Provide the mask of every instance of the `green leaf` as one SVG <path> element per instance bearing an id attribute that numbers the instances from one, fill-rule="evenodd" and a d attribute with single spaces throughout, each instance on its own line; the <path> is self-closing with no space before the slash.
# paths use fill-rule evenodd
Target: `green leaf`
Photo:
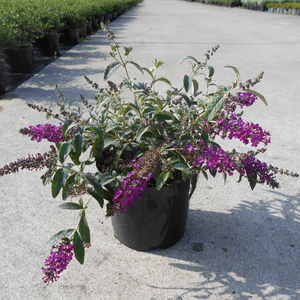
<path id="1" fill-rule="evenodd" d="M 155 113 L 156 111 L 156 109 L 155 108 L 151 106 L 152 107 L 147 107 L 143 112 L 144 116 L 146 114 Z"/>
<path id="2" fill-rule="evenodd" d="M 163 77 L 161 77 L 157 79 L 156 78 L 155 82 L 160 81 L 164 82 L 171 86 L 172 86 L 170 81 L 167 79 Z"/>
<path id="3" fill-rule="evenodd" d="M 76 183 L 76 182 L 75 178 L 77 174 L 74 174 L 70 176 L 66 181 L 66 183 L 64 187 L 63 186 L 62 195 L 62 199 L 65 200 L 67 199 L 69 195 L 68 194 L 68 186 Z"/>
<path id="4" fill-rule="evenodd" d="M 130 47 L 122 46 L 125 52 L 125 54 L 127 57 L 132 50 L 132 47 Z"/>
<path id="5" fill-rule="evenodd" d="M 63 186 L 65 185 L 67 177 L 67 172 L 63 169 L 58 169 L 53 178 L 52 187 L 52 197 L 55 198 L 56 198 L 60 191 Z"/>
<path id="6" fill-rule="evenodd" d="M 75 136 L 74 144 L 75 152 L 78 157 L 81 155 L 82 148 L 83 136 L 80 134 Z"/>
<path id="7" fill-rule="evenodd" d="M 94 188 L 96 193 L 100 196 L 103 197 L 103 189 L 99 181 L 92 173 L 85 173 L 84 175 L 89 182 L 89 183 L 93 185 Z"/>
<path id="8" fill-rule="evenodd" d="M 264 96 L 261 94 L 255 91 L 248 89 L 247 90 L 247 91 L 255 95 L 261 99 L 266 106 L 268 106 L 268 104 Z"/>
<path id="9" fill-rule="evenodd" d="M 142 68 L 139 66 L 140 65 L 132 61 L 128 61 L 126 62 L 134 66 L 143 74 L 143 71 Z"/>
<path id="10" fill-rule="evenodd" d="M 193 82 L 193 78 L 191 76 L 185 75 L 184 76 L 183 82 L 186 93 L 187 92 L 188 92 L 192 86 Z"/>
<path id="11" fill-rule="evenodd" d="M 82 264 L 84 263 L 84 259 L 85 251 L 83 245 L 83 241 L 78 231 L 76 231 L 73 238 L 73 242 L 74 248 L 75 256 L 79 263 Z"/>
<path id="12" fill-rule="evenodd" d="M 241 83 L 241 77 L 239 72 L 237 68 L 229 65 L 228 65 L 226 66 L 225 67 L 225 68 L 229 68 L 233 69 L 236 74 L 237 80 L 237 84 Z"/>
<path id="13" fill-rule="evenodd" d="M 214 177 L 215 177 L 217 173 L 217 169 L 215 169 L 211 171 L 210 169 L 210 174 Z"/>
<path id="14" fill-rule="evenodd" d="M 159 191 L 163 186 L 169 177 L 172 173 L 173 172 L 167 171 L 163 171 L 158 177 L 156 181 L 156 189 Z"/>
<path id="15" fill-rule="evenodd" d="M 119 62 L 114 62 L 107 66 L 106 70 L 105 68 L 104 76 L 104 80 L 106 80 L 119 68 L 122 64 Z"/>
<path id="16" fill-rule="evenodd" d="M 170 120 L 174 119 L 174 116 L 169 112 L 158 112 L 154 117 L 155 120 L 157 121 L 161 121 Z"/>
<path id="17" fill-rule="evenodd" d="M 208 180 L 208 176 L 206 172 L 204 171 L 206 170 L 201 170 L 202 173 L 206 180 Z"/>
<path id="18" fill-rule="evenodd" d="M 177 94 L 179 95 L 184 99 L 188 106 L 189 108 L 192 104 L 189 97 L 186 95 L 182 93 Z"/>
<path id="19" fill-rule="evenodd" d="M 212 77 L 214 74 L 214 68 L 213 67 L 208 65 L 207 67 L 209 71 L 209 75 L 207 76 Z"/>
<path id="20" fill-rule="evenodd" d="M 252 177 L 247 177 L 251 188 L 253 191 L 255 187 L 257 182 L 257 172 L 255 172 Z"/>
<path id="21" fill-rule="evenodd" d="M 198 176 L 195 174 L 193 175 L 188 175 L 188 177 L 190 181 L 191 187 L 189 195 L 189 198 L 191 198 L 196 188 Z"/>
<path id="22" fill-rule="evenodd" d="M 85 212 L 86 211 L 83 211 L 81 217 L 79 224 L 79 231 L 82 238 L 83 242 L 88 243 L 90 243 L 90 230 L 86 219 Z"/>
<path id="23" fill-rule="evenodd" d="M 74 231 L 74 229 L 66 229 L 68 230 L 63 230 L 54 235 L 51 239 L 49 239 L 45 245 L 42 250 L 42 254 L 43 253 L 51 249 L 52 247 L 53 246 L 57 244 L 57 241 L 63 238 L 66 238 L 72 235 Z"/>
<path id="24" fill-rule="evenodd" d="M 156 69 L 163 65 L 165 63 L 161 61 L 158 61 L 155 66 Z"/>
<path id="25" fill-rule="evenodd" d="M 193 170 L 190 167 L 183 163 L 176 163 L 173 167 L 178 170 L 182 171 L 188 174 L 194 175 L 195 174 Z"/>
<path id="26" fill-rule="evenodd" d="M 198 81 L 194 79 L 192 80 L 193 88 L 193 94 L 194 96 L 197 92 L 199 87 Z"/>
<path id="27" fill-rule="evenodd" d="M 146 128 L 141 128 L 138 133 L 136 139 L 137 142 L 141 142 L 141 139 L 144 133 L 148 131 L 148 127 L 144 127 Z"/>
<path id="28" fill-rule="evenodd" d="M 59 153 L 59 159 L 61 163 L 63 163 L 71 151 L 72 149 L 72 145 L 68 144 L 69 143 L 64 143 L 61 147 Z"/>
<path id="29" fill-rule="evenodd" d="M 90 188 L 87 189 L 88 194 L 92 196 L 99 204 L 102 209 L 103 207 L 104 202 L 103 197 L 102 197 L 92 189 Z"/>
<path id="30" fill-rule="evenodd" d="M 67 202 L 65 203 L 64 203 L 58 206 L 58 207 L 62 209 L 77 210 L 82 209 L 84 208 L 80 205 L 76 203 L 72 202 Z"/>
<path id="31" fill-rule="evenodd" d="M 211 121 L 217 114 L 222 108 L 224 105 L 226 101 L 226 98 L 224 98 L 220 95 L 214 97 L 209 103 L 207 107 L 205 117 L 206 115 L 207 121 Z"/>
<path id="32" fill-rule="evenodd" d="M 152 73 L 148 68 L 143 67 L 141 68 L 144 72 L 145 70 L 151 77 L 153 81 L 155 79 Z"/>
<path id="33" fill-rule="evenodd" d="M 198 60 L 195 58 L 191 56 L 186 56 L 180 61 L 180 65 L 184 60 L 188 59 L 191 60 L 194 60 L 198 65 Z"/>

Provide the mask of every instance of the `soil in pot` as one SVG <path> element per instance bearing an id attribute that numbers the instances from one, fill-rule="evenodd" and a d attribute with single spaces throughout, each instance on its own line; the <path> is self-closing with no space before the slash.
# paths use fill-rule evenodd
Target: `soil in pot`
<path id="1" fill-rule="evenodd" d="M 8 68 L 9 71 L 13 73 L 24 73 L 31 72 L 33 67 L 33 49 L 32 45 L 28 45 L 26 46 L 22 46 L 15 49 L 5 49 L 4 51 L 4 55 Z"/>
<path id="2" fill-rule="evenodd" d="M 128 247 L 140 251 L 146 251 L 152 248 L 167 248 L 177 243 L 184 236 L 186 225 L 189 206 L 189 200 L 188 198 L 190 183 L 187 179 L 186 181 L 164 187 L 158 192 L 155 187 L 147 187 L 143 193 L 141 199 L 137 199 L 135 204 L 129 206 L 127 211 L 111 217 L 115 237 L 122 243 Z"/>

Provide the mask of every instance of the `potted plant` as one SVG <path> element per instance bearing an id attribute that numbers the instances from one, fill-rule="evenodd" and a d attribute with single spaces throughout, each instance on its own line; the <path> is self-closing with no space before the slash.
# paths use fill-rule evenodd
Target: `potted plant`
<path id="1" fill-rule="evenodd" d="M 31 71 L 32 67 L 32 43 L 37 35 L 37 25 L 39 16 L 36 15 L 34 9 L 29 4 L 27 5 L 23 3 L 15 2 L 8 10 L 5 5 L 0 8 L 0 24 L 2 33 L 0 41 L 0 47 L 4 50 L 4 54 L 9 71 L 22 73 Z"/>
<path id="2" fill-rule="evenodd" d="M 257 183 L 266 184 L 273 188 L 279 186 L 274 174 L 281 173 L 295 177 L 299 176 L 288 171 L 284 172 L 259 160 L 256 156 L 266 151 L 264 146 L 270 143 L 270 134 L 257 124 L 243 122 L 240 110 L 254 104 L 259 97 L 266 105 L 266 99 L 252 88 L 263 78 L 263 72 L 253 79 L 242 82 L 239 72 L 235 67 L 227 66 L 233 70 L 236 75 L 231 87 L 213 83 L 214 68 L 207 63 L 218 49 L 219 45 L 206 52 L 202 62 L 191 56 L 184 57 L 180 63 L 190 62 L 191 70 L 190 75 L 183 75 L 183 85 L 175 88 L 167 78 L 158 76 L 158 69 L 164 63 L 156 60 L 151 68 L 142 67 L 128 58 L 133 48 L 116 44 L 114 34 L 102 23 L 102 27 L 111 42 L 111 56 L 113 61 L 105 68 L 104 77 L 107 82 L 107 87 L 101 87 L 87 78 L 87 82 L 97 90 L 98 96 L 95 102 L 91 104 L 81 95 L 80 100 L 68 102 L 56 86 L 60 109 L 58 113 L 36 105 L 28 104 L 31 108 L 46 113 L 47 120 L 52 117 L 60 121 L 58 126 L 50 123 L 21 129 L 20 132 L 39 142 L 44 138 L 53 143 L 49 152 L 22 159 L 0 168 L 0 176 L 16 172 L 21 169 L 36 170 L 42 168 L 48 169 L 42 177 L 43 184 L 51 183 L 53 199 L 60 194 L 64 202 L 58 207 L 79 211 L 79 222 L 75 229 L 61 230 L 49 240 L 44 249 L 52 249 L 43 269 L 45 284 L 58 279 L 61 271 L 65 269 L 75 253 L 75 257 L 80 263 L 84 263 L 85 248 L 91 243 L 89 226 L 86 217 L 86 210 L 90 201 L 97 201 L 101 208 L 106 208 L 107 217 L 112 217 L 114 231 L 117 238 L 129 247 L 139 250 L 144 250 L 154 247 L 169 247 L 178 241 L 184 233 L 187 216 L 189 199 L 196 187 L 198 175 L 202 174 L 207 179 L 209 175 L 223 174 L 225 180 L 234 174 L 239 175 L 239 182 L 245 177 L 253 190 Z M 235 150 L 226 151 L 221 147 L 222 139 L 239 139 L 243 143 L 250 146 L 247 152 L 239 153 Z M 134 66 L 151 80 L 148 85 L 129 76 L 128 65 Z M 115 83 L 107 79 L 119 68 L 124 69 L 125 77 L 121 83 Z M 165 93 L 155 91 L 158 83 L 166 84 Z M 199 90 L 199 75 L 206 85 L 203 91 Z M 130 93 L 131 99 L 122 98 L 125 91 Z"/>
<path id="3" fill-rule="evenodd" d="M 54 6 L 52 2 L 49 2 L 49 6 L 40 7 L 40 19 L 38 31 L 39 35 L 37 41 L 38 46 L 43 56 L 59 56 L 60 54 L 59 42 L 60 36 L 60 31 L 63 25 L 61 19 L 60 11 L 58 7 Z"/>

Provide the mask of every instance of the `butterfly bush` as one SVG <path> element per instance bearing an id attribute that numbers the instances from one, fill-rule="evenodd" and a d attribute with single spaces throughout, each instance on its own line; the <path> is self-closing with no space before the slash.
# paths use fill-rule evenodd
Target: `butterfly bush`
<path id="1" fill-rule="evenodd" d="M 106 208 L 106 216 L 118 217 L 121 213 L 125 215 L 133 204 L 142 200 L 144 190 L 151 186 L 159 190 L 165 185 L 170 185 L 183 180 L 189 180 L 191 198 L 201 173 L 205 179 L 221 175 L 226 179 L 236 175 L 239 183 L 242 179 L 248 180 L 251 190 L 258 184 L 265 184 L 272 188 L 278 188 L 279 184 L 275 176 L 277 173 L 298 177 L 295 173 L 274 167 L 256 158 L 260 153 L 264 153 L 271 141 L 270 133 L 257 124 L 243 120 L 243 110 L 251 106 L 259 99 L 267 105 L 265 97 L 253 89 L 263 78 L 263 72 L 253 78 L 243 82 L 239 72 L 234 66 L 225 66 L 235 72 L 234 80 L 229 87 L 213 82 L 214 68 L 208 63 L 219 48 L 218 44 L 205 53 L 203 61 L 191 56 L 184 57 L 180 63 L 190 62 L 190 74 L 184 74 L 181 86 L 174 87 L 169 79 L 157 75 L 162 62 L 155 59 L 151 68 L 143 67 L 129 59 L 132 48 L 117 44 L 114 35 L 104 23 L 100 24 L 111 43 L 111 62 L 103 72 L 105 82 L 102 88 L 85 76 L 86 81 L 96 90 L 96 98 L 89 102 L 81 94 L 77 100 L 67 101 L 57 86 L 55 88 L 59 108 L 58 112 L 33 104 L 27 104 L 31 109 L 46 113 L 47 120 L 52 118 L 60 122 L 58 127 L 50 123 L 34 125 L 21 129 L 20 133 L 37 142 L 45 140 L 51 143 L 51 150 L 43 154 L 30 155 L 0 168 L 0 177 L 24 169 L 37 171 L 46 168 L 46 172 L 41 176 L 44 185 L 50 184 L 53 199 L 60 195 L 64 201 L 59 208 L 79 211 L 79 223 L 74 228 L 60 231 L 49 240 L 47 245 L 53 247 L 43 269 L 45 284 L 56 281 L 72 259 L 74 254 L 79 263 L 84 264 L 85 250 L 91 243 L 89 226 L 85 215 L 90 201 L 96 201 L 101 208 Z M 235 139 L 246 145 L 248 149 L 245 153 L 234 150 L 227 151 L 222 148 L 222 139 Z M 134 67 L 149 79 L 148 83 L 130 75 L 128 65 Z M 108 80 L 119 69 L 124 69 L 125 76 L 119 84 Z M 166 88 L 162 93 L 157 92 L 156 87 L 157 83 L 164 84 Z M 204 79 L 203 83 L 198 81 L 199 77 Z M 128 94 L 132 97 L 127 102 Z M 57 245 L 59 239 L 63 242 Z"/>

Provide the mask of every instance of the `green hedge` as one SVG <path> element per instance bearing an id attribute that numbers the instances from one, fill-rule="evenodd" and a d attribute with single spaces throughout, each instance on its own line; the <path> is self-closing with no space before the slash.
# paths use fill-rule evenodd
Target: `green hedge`
<path id="1" fill-rule="evenodd" d="M 269 3 L 265 6 L 268 8 L 272 8 L 277 9 L 277 8 L 294 9 L 300 9 L 300 5 L 299 1 L 297 4 L 297 2 L 291 3 L 290 2 L 286 3 L 281 3 L 271 2 L 273 3 Z"/>
<path id="2" fill-rule="evenodd" d="M 125 0 L 121 1 L 117 0 L 0 0 L 0 48 L 14 48 L 32 43 L 35 38 L 44 35 L 58 32 L 64 27 L 78 28 L 78 27 L 94 17 L 133 6 L 142 1 L 140 0 Z"/>

